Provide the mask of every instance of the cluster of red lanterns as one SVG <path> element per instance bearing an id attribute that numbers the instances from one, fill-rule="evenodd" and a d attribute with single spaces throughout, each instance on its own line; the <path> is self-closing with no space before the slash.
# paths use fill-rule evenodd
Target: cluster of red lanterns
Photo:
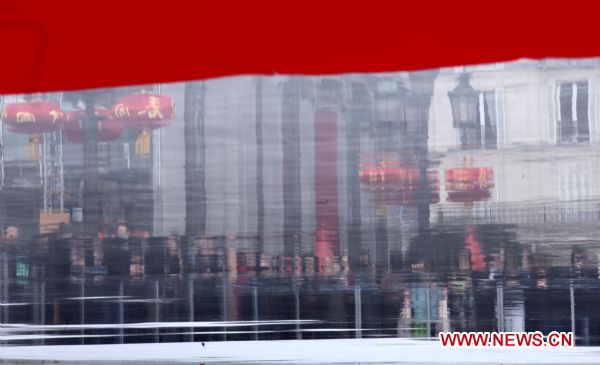
<path id="1" fill-rule="evenodd" d="M 488 199 L 491 197 L 491 190 L 494 186 L 493 168 L 489 167 L 459 167 L 445 170 L 446 189 L 448 193 L 448 201 L 453 202 L 471 203 Z"/>
<path id="2" fill-rule="evenodd" d="M 95 107 L 95 113 L 98 118 L 97 125 L 97 141 L 106 142 L 118 139 L 126 127 L 138 130 L 139 134 L 136 143 L 136 154 L 148 154 L 150 150 L 150 131 L 159 128 L 166 126 L 171 122 L 175 114 L 174 102 L 169 96 L 142 92 L 125 96 L 110 108 Z M 29 135 L 28 155 L 33 159 L 37 159 L 43 133 L 49 133 L 63 129 L 67 138 L 70 142 L 83 143 L 85 112 L 81 110 L 66 112 L 53 102 L 35 100 L 31 101 L 6 104 L 2 111 L 2 121 L 8 125 L 9 132 L 25 134 Z"/>
<path id="3" fill-rule="evenodd" d="M 371 164 L 361 164 L 359 172 L 361 183 L 369 188 L 370 192 L 379 192 L 378 196 L 388 202 L 411 206 L 417 205 L 422 197 L 419 192 L 422 186 L 421 177 L 421 170 L 413 165 L 406 165 L 400 162 L 392 161 L 383 161 L 377 165 Z M 489 167 L 469 167 L 452 168 L 445 170 L 445 176 L 446 190 L 448 194 L 447 201 L 452 202 L 472 203 L 489 199 L 494 185 L 493 169 Z M 427 199 L 429 204 L 435 204 L 439 202 L 439 177 L 437 171 L 429 170 L 426 173 L 427 186 L 429 191 Z"/>
<path id="4" fill-rule="evenodd" d="M 372 191 L 378 191 L 386 197 L 386 200 L 402 205 L 414 206 L 418 204 L 420 199 L 419 190 L 422 186 L 421 179 L 421 171 L 418 167 L 412 166 L 406 166 L 400 162 L 393 161 L 389 162 L 380 162 L 379 166 L 361 164 L 360 175 L 361 182 L 368 187 Z M 427 170 L 426 175 L 427 185 L 429 192 L 427 199 L 427 204 L 434 204 L 439 202 L 439 179 L 438 172 L 433 170 Z"/>

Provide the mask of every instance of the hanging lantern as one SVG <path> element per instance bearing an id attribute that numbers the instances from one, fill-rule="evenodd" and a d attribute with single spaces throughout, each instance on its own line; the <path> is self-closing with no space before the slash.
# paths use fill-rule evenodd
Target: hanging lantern
<path id="1" fill-rule="evenodd" d="M 387 201 L 394 202 L 401 205 L 413 206 L 417 205 L 423 197 L 421 194 L 423 186 L 421 179 L 421 170 L 414 166 L 403 166 L 400 162 L 390 161 L 381 162 L 379 166 L 367 165 L 361 165 L 360 175 L 361 181 L 364 185 L 368 186 L 370 191 L 379 191 L 381 197 Z M 439 179 L 437 171 L 429 170 L 426 173 L 426 186 L 428 191 L 427 200 L 427 204 L 435 204 L 439 202 Z"/>
<path id="2" fill-rule="evenodd" d="M 448 201 L 455 202 L 471 203 L 488 199 L 491 197 L 491 190 L 494 186 L 493 168 L 488 167 L 461 167 L 446 170 L 445 174 L 446 184 L 446 189 L 448 192 Z"/>
<path id="3" fill-rule="evenodd" d="M 30 159 L 37 160 L 39 155 L 39 146 L 42 140 L 42 134 L 57 131 L 66 118 L 64 113 L 59 106 L 53 103 L 44 101 L 32 101 L 28 102 L 9 103 L 4 106 L 2 113 L 3 122 L 7 124 L 10 132 L 26 134 L 29 134 L 28 155 Z"/>
<path id="4" fill-rule="evenodd" d="M 391 189 L 399 182 L 404 174 L 404 169 L 400 168 L 400 163 L 395 161 L 383 161 L 378 164 L 361 164 L 359 173 L 360 175 L 361 182 L 368 185 L 372 190 L 385 190 L 386 188 Z"/>
<path id="5" fill-rule="evenodd" d="M 115 119 L 111 119 L 110 110 L 103 108 L 96 108 L 95 114 L 101 118 L 94 123 L 97 123 L 97 141 L 102 142 L 106 142 L 116 140 L 121 136 L 124 129 L 123 122 Z M 67 119 L 63 126 L 63 129 L 68 140 L 75 143 L 82 143 L 84 139 L 84 120 L 85 112 L 80 110 L 67 113 Z"/>
<path id="6" fill-rule="evenodd" d="M 136 154 L 149 154 L 150 150 L 150 131 L 154 129 L 161 128 L 171 123 L 171 121 L 175 114 L 174 101 L 169 96 L 157 94 L 141 93 L 128 95 L 122 98 L 113 106 L 112 111 L 114 118 L 123 121 L 129 127 L 141 131 L 136 141 Z"/>

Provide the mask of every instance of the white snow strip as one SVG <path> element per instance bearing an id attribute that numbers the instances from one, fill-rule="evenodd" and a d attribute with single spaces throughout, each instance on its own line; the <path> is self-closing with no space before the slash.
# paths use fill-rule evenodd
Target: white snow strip
<path id="1" fill-rule="evenodd" d="M 206 322 L 150 322 L 119 324 L 93 324 L 71 325 L 37 325 L 15 324 L 7 324 L 3 325 L 3 330 L 14 332 L 50 330 L 62 331 L 89 329 L 120 329 L 135 328 L 139 329 L 144 328 L 170 328 L 193 327 L 236 327 L 257 326 L 280 325 L 308 324 L 319 323 L 319 320 L 282 320 L 278 321 L 240 321 Z"/>
<path id="2" fill-rule="evenodd" d="M 271 333 L 280 333 L 284 332 L 288 333 L 305 332 L 353 332 L 356 330 L 346 329 L 295 329 L 291 330 L 270 330 L 248 331 L 233 330 L 219 331 L 197 331 L 175 332 L 164 332 L 160 333 L 161 337 L 165 336 L 184 335 L 221 335 L 225 334 L 229 335 L 234 334 L 244 334 L 249 335 Z M 0 335 L 0 341 L 24 341 L 44 339 L 82 338 L 107 337 L 112 337 L 116 338 L 122 336 L 127 337 L 154 336 L 154 333 L 135 333 L 133 334 L 116 334 L 94 335 L 73 334 L 73 335 L 36 334 L 22 335 Z M 372 331 L 377 331 L 380 329 L 362 329 L 363 334 Z"/>
<path id="3" fill-rule="evenodd" d="M 0 336 L 0 341 L 25 341 L 45 339 L 64 339 L 75 338 L 79 339 L 84 338 L 106 338 L 113 337 L 111 338 L 126 337 L 150 337 L 154 335 L 151 333 L 138 334 L 124 334 L 88 335 L 74 334 L 76 335 L 16 335 Z M 160 337 L 179 335 L 208 335 L 206 334 L 215 335 L 220 335 L 225 334 L 229 335 L 236 334 L 245 334 L 247 335 L 267 333 L 274 333 L 277 331 L 199 331 L 197 332 L 177 332 L 161 333 Z"/>
<path id="4" fill-rule="evenodd" d="M 557 348 L 442 348 L 437 341 L 393 338 L 381 339 L 296 340 L 282 341 L 254 341 L 208 342 L 203 346 L 199 343 L 168 343 L 146 344 L 48 346 L 2 347 L 2 358 L 9 361 L 23 360 L 76 361 L 114 361 L 143 363 L 153 361 L 195 363 L 204 362 L 211 364 L 222 362 L 237 363 L 246 362 L 257 363 L 326 364 L 344 363 L 441 364 L 579 364 L 598 364 L 600 360 L 600 349 L 591 347 Z"/>
<path id="5" fill-rule="evenodd" d="M 34 303 L 20 302 L 8 303 L 2 302 L 1 304 L 0 302 L 0 307 L 17 306 L 23 306 L 32 304 Z"/>

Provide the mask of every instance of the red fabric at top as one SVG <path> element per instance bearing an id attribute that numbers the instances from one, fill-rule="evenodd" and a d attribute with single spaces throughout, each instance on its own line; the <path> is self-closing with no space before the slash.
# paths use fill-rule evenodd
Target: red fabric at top
<path id="1" fill-rule="evenodd" d="M 0 34 L 2 41 L 0 76 L 0 93 L 72 89 L 196 79 L 236 74 L 318 74 L 363 71 L 388 71 L 507 60 L 523 57 L 539 58 L 552 56 L 579 57 L 600 55 L 596 1 L 521 0 L 484 1 L 476 0 L 440 1 L 427 0 L 399 1 L 305 0 L 301 1 L 259 0 L 166 1 L 126 0 L 77 1 L 73 0 L 3 0 L 0 4 Z"/>

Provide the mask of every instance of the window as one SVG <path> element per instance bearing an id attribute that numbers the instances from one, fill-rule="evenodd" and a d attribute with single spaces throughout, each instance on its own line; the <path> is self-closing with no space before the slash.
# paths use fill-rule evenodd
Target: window
<path id="1" fill-rule="evenodd" d="M 571 82 L 561 83 L 557 85 L 557 128 L 558 144 L 572 144 L 589 142 L 589 120 L 588 115 L 589 93 L 588 81 L 581 81 L 579 82 Z"/>
<path id="2" fill-rule="evenodd" d="M 570 201 L 588 199 L 592 197 L 592 177 L 590 171 L 592 171 L 592 167 L 589 163 L 585 163 L 570 164 L 563 164 L 559 165 L 559 201 Z"/>
<path id="3" fill-rule="evenodd" d="M 479 93 L 477 116 L 477 124 L 462 125 L 456 128 L 458 136 L 459 142 L 462 148 L 482 148 L 493 149 L 497 148 L 498 120 L 499 119 L 496 104 L 496 92 L 493 90 Z"/>

